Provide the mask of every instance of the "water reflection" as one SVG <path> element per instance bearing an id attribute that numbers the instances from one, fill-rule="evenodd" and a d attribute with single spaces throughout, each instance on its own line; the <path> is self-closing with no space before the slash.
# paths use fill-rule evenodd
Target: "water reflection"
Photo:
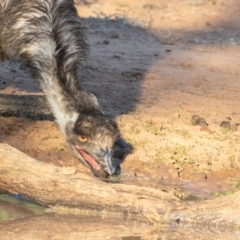
<path id="1" fill-rule="evenodd" d="M 82 239 L 97 240 L 138 240 L 142 239 L 146 240 L 171 239 L 192 239 L 215 239 L 222 240 L 239 239 L 240 231 L 236 229 L 217 229 L 219 228 L 198 224 L 181 224 L 171 223 L 168 225 L 162 225 L 155 226 L 141 221 L 141 215 L 138 220 L 133 220 L 127 217 L 124 219 L 118 219 L 113 217 L 99 216 L 76 215 L 70 214 L 65 215 L 53 213 L 45 213 L 43 214 L 34 216 L 0 223 L 0 232 L 1 240 L 17 240 L 21 239 L 28 240 L 43 240 L 56 239 L 63 240 L 67 239 L 76 240 Z"/>
<path id="2" fill-rule="evenodd" d="M 11 219 L 16 219 L 23 218 L 35 215 L 36 214 L 40 214 L 44 212 L 45 208 L 41 206 L 26 201 L 15 196 L 9 195 L 0 195 L 0 222 L 5 221 Z"/>
<path id="3" fill-rule="evenodd" d="M 73 240 L 77 239 L 110 240 L 116 239 L 129 240 L 149 239 L 153 240 L 164 239 L 224 239 L 239 239 L 240 233 L 239 229 L 229 227 L 221 228 L 217 226 L 212 226 L 200 223 L 177 223 L 173 221 L 164 224 L 154 225 L 149 223 L 140 215 L 123 215 L 120 217 L 116 215 L 103 213 L 99 215 L 90 215 L 86 210 L 84 214 L 71 214 L 47 213 L 43 207 L 5 195 L 0 197 L 0 232 L 1 240 L 17 240 L 21 239 L 28 240 L 70 239 Z"/>

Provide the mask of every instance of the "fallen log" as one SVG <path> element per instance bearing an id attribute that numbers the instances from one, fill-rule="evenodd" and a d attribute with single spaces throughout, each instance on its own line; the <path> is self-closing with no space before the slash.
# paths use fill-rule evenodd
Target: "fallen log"
<path id="1" fill-rule="evenodd" d="M 89 175 L 77 172 L 75 168 L 58 167 L 50 164 L 43 163 L 32 158 L 14 148 L 2 143 L 0 146 L 0 157 L 1 161 L 0 178 L 0 188 L 4 189 L 12 193 L 18 193 L 46 206 L 63 206 L 80 209 L 91 209 L 104 212 L 131 214 L 143 214 L 149 220 L 154 223 L 158 223 L 166 220 L 166 218 L 189 222 L 204 222 L 221 225 L 226 224 L 240 226 L 240 210 L 239 206 L 240 198 L 240 192 L 237 192 L 233 195 L 200 202 L 183 202 L 176 197 L 172 193 L 146 187 L 122 184 L 113 184 L 101 181 Z"/>
<path id="2" fill-rule="evenodd" d="M 166 209 L 178 202 L 177 198 L 172 194 L 164 192 L 160 190 L 123 184 L 112 184 L 101 181 L 93 176 L 77 172 L 75 168 L 58 167 L 38 161 L 15 149 L 6 144 L 0 144 L 0 157 L 1 161 L 0 178 L 0 188 L 4 189 L 12 193 L 18 193 L 30 198 L 37 202 L 47 206 L 65 206 L 75 208 L 84 208 L 98 210 L 105 210 L 110 212 L 131 213 L 142 213 L 148 208 L 155 208 L 156 202 L 159 210 Z"/>

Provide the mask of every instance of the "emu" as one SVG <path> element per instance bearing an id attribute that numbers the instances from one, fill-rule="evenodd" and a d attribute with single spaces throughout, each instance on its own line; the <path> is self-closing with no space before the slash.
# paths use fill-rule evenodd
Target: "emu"
<path id="1" fill-rule="evenodd" d="M 56 120 L 60 128 L 72 150 L 85 165 L 90 168 L 95 176 L 105 176 L 113 175 L 116 171 L 117 165 L 112 152 L 114 144 L 119 138 L 119 132 L 118 127 L 115 121 L 103 114 L 94 96 L 85 92 L 79 83 L 77 77 L 77 70 L 83 65 L 87 55 L 88 50 L 81 24 L 81 20 L 78 15 L 73 0 L 0 0 L 0 56 L 2 60 L 7 59 L 12 59 L 24 63 L 30 70 L 34 78 L 38 80 L 46 96 Z"/>

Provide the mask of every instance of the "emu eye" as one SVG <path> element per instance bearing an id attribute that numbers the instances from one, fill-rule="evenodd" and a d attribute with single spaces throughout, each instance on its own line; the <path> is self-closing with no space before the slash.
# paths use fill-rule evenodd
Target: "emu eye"
<path id="1" fill-rule="evenodd" d="M 84 135 L 79 135 L 78 137 L 79 141 L 84 142 L 88 141 L 87 140 L 87 137 Z"/>

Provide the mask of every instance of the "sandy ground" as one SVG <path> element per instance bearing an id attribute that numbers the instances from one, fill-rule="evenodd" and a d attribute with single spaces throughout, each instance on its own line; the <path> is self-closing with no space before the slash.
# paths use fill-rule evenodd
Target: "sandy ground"
<path id="1" fill-rule="evenodd" d="M 129 181 L 137 181 L 141 184 L 161 184 L 167 187 L 176 187 L 201 197 L 218 196 L 222 194 L 231 194 L 239 187 L 240 177 L 239 173 L 240 161 L 240 78 L 240 33 L 240 2 L 236 0 L 204 0 L 143 0 L 139 1 L 123 0 L 77 1 L 79 13 L 82 18 L 90 47 L 90 55 L 86 65 L 79 73 L 79 78 L 86 89 L 96 94 L 104 111 L 116 118 L 124 138 L 133 150 L 131 154 L 127 155 L 122 165 L 123 177 Z M 39 160 L 60 165 L 77 165 L 80 171 L 87 171 L 70 152 L 56 124 L 50 121 L 35 121 L 13 117 L 9 118 L 0 117 L 0 140 L 6 142 Z M 12 62 L 5 62 L 0 65 L 0 93 L 17 94 L 41 94 L 41 90 L 37 82 L 31 78 L 24 67 Z M 202 119 L 199 123 L 192 118 L 195 114 Z"/>

